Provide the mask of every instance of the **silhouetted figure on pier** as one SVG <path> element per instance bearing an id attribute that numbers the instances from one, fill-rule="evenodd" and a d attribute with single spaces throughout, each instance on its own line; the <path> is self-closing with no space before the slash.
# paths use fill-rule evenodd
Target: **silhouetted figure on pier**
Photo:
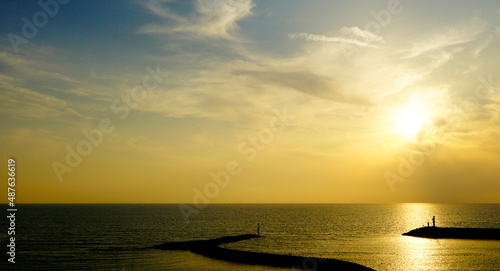
<path id="1" fill-rule="evenodd" d="M 435 227 L 435 217 L 434 215 L 432 219 L 433 223 L 433 227 Z"/>
<path id="2" fill-rule="evenodd" d="M 427 223 L 427 227 L 431 226 L 429 224 L 429 220 Z"/>

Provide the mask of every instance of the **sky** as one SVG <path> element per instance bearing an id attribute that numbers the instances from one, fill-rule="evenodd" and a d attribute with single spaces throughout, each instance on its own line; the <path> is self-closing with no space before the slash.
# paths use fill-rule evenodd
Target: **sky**
<path id="1" fill-rule="evenodd" d="M 263 1 L 241 0 L 202 1 L 148 0 L 120 1 L 78 1 L 74 0 L 4 1 L 0 2 L 0 145 L 2 161 L 16 160 L 16 203 L 196 203 L 201 205 L 208 203 L 387 203 L 410 202 L 468 203 L 500 203 L 500 1 Z M 7 177 L 7 166 L 2 166 L 0 174 Z"/>

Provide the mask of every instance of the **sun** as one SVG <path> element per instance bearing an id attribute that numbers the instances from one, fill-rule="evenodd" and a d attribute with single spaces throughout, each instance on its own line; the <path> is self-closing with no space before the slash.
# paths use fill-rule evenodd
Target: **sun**
<path id="1" fill-rule="evenodd" d="M 424 107 L 410 106 L 405 106 L 407 107 L 402 107 L 392 110 L 391 115 L 393 126 L 394 132 L 400 135 L 405 140 L 414 140 L 425 125 L 429 123 L 429 118 L 427 113 Z"/>
<path id="2" fill-rule="evenodd" d="M 427 90 L 423 89 L 417 93 L 411 94 L 406 97 L 397 100 L 397 104 L 392 104 L 387 108 L 385 121 L 384 122 L 386 131 L 391 133 L 392 138 L 397 141 L 410 142 L 420 141 L 424 137 L 428 137 L 436 128 L 433 120 L 444 112 L 447 100 L 443 90 Z"/>
<path id="3" fill-rule="evenodd" d="M 401 133 L 405 136 L 409 137 L 413 137 L 417 135 L 417 133 L 421 130 L 425 123 L 425 118 L 424 113 L 418 110 L 412 109 L 402 110 L 401 115 L 400 115 L 396 124 L 399 131 Z"/>

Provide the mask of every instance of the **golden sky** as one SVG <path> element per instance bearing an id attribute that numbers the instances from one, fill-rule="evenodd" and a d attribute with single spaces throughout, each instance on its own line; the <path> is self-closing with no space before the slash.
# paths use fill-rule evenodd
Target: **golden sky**
<path id="1" fill-rule="evenodd" d="M 252 203 L 421 202 L 500 202 L 500 3 L 493 1 L 369 1 L 288 1 L 285 7 L 281 1 L 175 1 L 146 0 L 138 1 L 57 4 L 45 21 L 33 14 L 49 11 L 36 3 L 5 2 L 0 4 L 3 11 L 0 44 L 0 95 L 1 135 L 0 146 L 3 161 L 14 157 L 17 165 L 16 202 L 37 203 Z M 7 177 L 5 165 L 0 172 Z"/>

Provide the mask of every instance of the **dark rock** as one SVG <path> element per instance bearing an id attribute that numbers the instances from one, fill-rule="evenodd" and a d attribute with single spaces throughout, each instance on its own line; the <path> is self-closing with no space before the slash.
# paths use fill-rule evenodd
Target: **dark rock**
<path id="1" fill-rule="evenodd" d="M 456 228 L 450 227 L 446 228 L 440 227 L 422 227 L 410 231 L 402 235 L 408 236 L 430 238 L 442 238 L 465 239 L 470 239 L 493 240 L 500 240 L 500 229 L 486 228 Z"/>

